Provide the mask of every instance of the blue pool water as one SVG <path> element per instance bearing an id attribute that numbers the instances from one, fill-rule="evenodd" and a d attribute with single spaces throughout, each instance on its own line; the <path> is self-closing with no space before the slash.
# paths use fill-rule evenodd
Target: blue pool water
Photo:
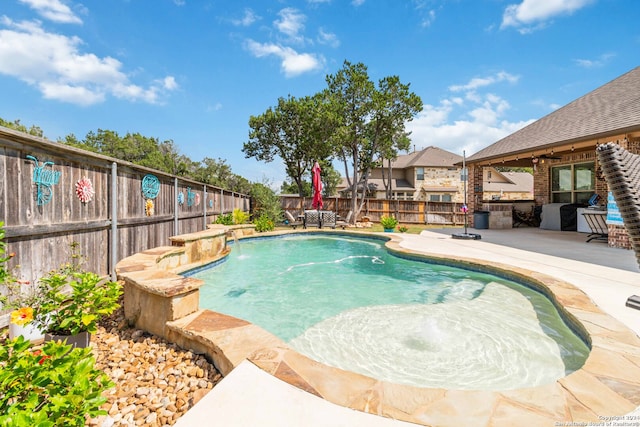
<path id="1" fill-rule="evenodd" d="M 320 362 L 392 382 L 427 387 L 500 390 L 534 386 L 554 381 L 581 367 L 589 352 L 585 343 L 568 328 L 550 301 L 540 293 L 522 285 L 488 274 L 406 259 L 390 255 L 379 240 L 312 234 L 263 239 L 247 239 L 235 244 L 227 261 L 193 274 L 207 283 L 201 289 L 200 306 L 247 320 L 264 328 L 285 341 L 294 349 Z"/>

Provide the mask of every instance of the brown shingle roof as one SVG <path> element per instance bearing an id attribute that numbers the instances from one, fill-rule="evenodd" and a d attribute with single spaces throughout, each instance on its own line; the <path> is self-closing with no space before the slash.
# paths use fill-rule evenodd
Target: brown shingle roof
<path id="1" fill-rule="evenodd" d="M 547 147 L 584 139 L 603 137 L 640 128 L 640 66 L 525 127 L 470 156 L 467 161 L 477 161 L 538 148 Z"/>
<path id="2" fill-rule="evenodd" d="M 392 164 L 394 169 L 402 169 L 412 167 L 452 167 L 457 163 L 462 161 L 462 156 L 452 153 L 434 146 L 430 146 L 422 150 L 405 155 L 399 155 L 397 159 Z"/>

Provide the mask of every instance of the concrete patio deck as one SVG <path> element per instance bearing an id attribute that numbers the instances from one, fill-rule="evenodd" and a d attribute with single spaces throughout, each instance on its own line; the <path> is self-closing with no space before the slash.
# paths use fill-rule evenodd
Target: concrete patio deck
<path id="1" fill-rule="evenodd" d="M 507 230 L 468 230 L 482 235 L 482 240 L 460 240 L 451 238 L 450 234 L 461 230 L 448 229 L 427 231 L 419 235 L 398 235 L 399 240 L 395 243 L 400 250 L 445 257 L 482 260 L 488 264 L 508 266 L 516 271 L 538 272 L 574 286 L 586 294 L 587 299 L 560 284 L 554 291 L 559 293 L 563 304 L 586 326 L 594 341 L 592 355 L 583 369 L 559 381 L 559 386 L 537 388 L 500 394 L 447 392 L 431 394 L 415 390 L 415 397 L 389 386 L 369 395 L 366 402 L 355 392 L 358 386 L 353 385 L 352 406 L 374 413 L 382 408 L 381 400 L 392 398 L 398 412 L 415 410 L 421 425 L 547 425 L 551 426 L 566 425 L 567 420 L 599 422 L 616 421 L 640 424 L 640 346 L 640 311 L 624 307 L 628 296 L 640 293 L 640 270 L 631 251 L 611 248 L 600 242 L 586 243 L 580 233 L 558 232 L 524 228 Z M 318 396 L 329 394 L 344 394 L 348 400 L 349 390 L 337 390 L 343 386 L 335 382 L 335 390 L 315 390 L 293 385 L 304 375 L 307 379 L 315 375 L 296 358 L 274 354 L 262 355 L 240 363 L 222 381 L 185 415 L 178 422 L 178 427 L 216 425 L 239 426 L 404 426 L 412 423 L 393 420 L 394 414 L 387 406 L 382 417 L 334 404 Z M 628 418 L 608 419 L 603 417 L 628 414 Z M 293 368 L 292 372 L 281 372 L 282 365 Z M 316 375 L 326 375 L 315 366 Z M 362 379 L 354 375 L 353 379 L 356 383 Z M 331 379 L 323 378 L 331 388 Z"/>

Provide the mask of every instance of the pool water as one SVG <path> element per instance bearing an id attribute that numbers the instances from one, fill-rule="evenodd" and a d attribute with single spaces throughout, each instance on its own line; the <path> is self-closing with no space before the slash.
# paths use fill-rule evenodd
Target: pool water
<path id="1" fill-rule="evenodd" d="M 568 328 L 554 306 L 544 295 L 527 287 L 493 275 L 401 258 L 389 254 L 379 240 L 309 234 L 274 238 L 247 239 L 236 243 L 227 261 L 193 274 L 207 283 L 200 290 L 200 306 L 247 320 L 273 333 L 301 353 L 323 363 L 391 382 L 422 387 L 439 387 L 451 389 L 502 390 L 535 386 L 553 382 L 582 366 L 589 352 L 588 346 Z"/>

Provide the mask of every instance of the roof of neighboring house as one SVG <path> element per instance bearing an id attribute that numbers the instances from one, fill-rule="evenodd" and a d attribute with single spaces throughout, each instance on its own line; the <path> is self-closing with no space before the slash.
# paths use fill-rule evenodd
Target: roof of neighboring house
<path id="1" fill-rule="evenodd" d="M 497 192 L 501 191 L 508 192 L 533 192 L 533 187 L 534 179 L 533 175 L 527 172 L 501 172 L 495 171 L 499 173 L 507 179 L 507 182 L 503 181 L 495 182 L 497 181 L 488 181 L 483 183 L 483 191 L 492 192 Z"/>
<path id="2" fill-rule="evenodd" d="M 476 161 L 537 148 L 549 147 L 582 139 L 604 137 L 640 128 L 640 66 L 636 68 L 521 129 L 472 155 L 466 160 Z"/>
<path id="3" fill-rule="evenodd" d="M 403 179 L 392 179 L 392 190 L 397 191 L 415 191 L 415 189 L 407 180 Z M 367 182 L 368 183 L 369 191 L 384 191 L 385 189 L 384 183 L 382 179 L 369 178 Z M 338 186 L 339 191 L 344 191 L 348 189 L 346 178 L 342 178 L 342 182 Z"/>
<path id="4" fill-rule="evenodd" d="M 397 159 L 392 162 L 392 167 L 401 169 L 413 167 L 452 167 L 463 159 L 462 156 L 452 153 L 434 146 L 430 146 L 422 150 L 404 155 L 399 155 Z"/>

